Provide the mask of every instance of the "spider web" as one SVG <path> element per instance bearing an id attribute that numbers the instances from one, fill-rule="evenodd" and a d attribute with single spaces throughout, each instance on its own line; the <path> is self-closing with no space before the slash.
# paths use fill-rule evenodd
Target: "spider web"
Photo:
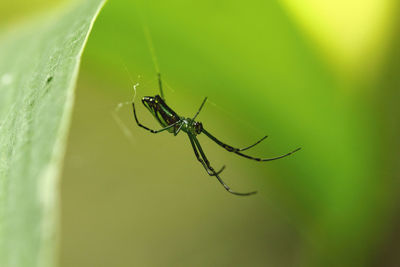
<path id="1" fill-rule="evenodd" d="M 134 94 L 131 102 L 127 101 L 118 103 L 112 113 L 113 118 L 116 122 L 123 134 L 128 140 L 131 145 L 137 144 L 132 132 L 126 124 L 120 117 L 119 113 L 124 106 L 131 105 L 136 99 L 137 91 L 140 84 L 139 82 L 135 82 L 127 66 L 122 58 L 121 59 L 126 73 L 130 80 L 133 85 Z M 210 104 L 228 117 L 233 121 L 235 121 L 253 130 L 261 135 L 263 134 L 261 130 L 253 124 L 250 123 L 246 120 L 242 119 L 237 116 L 232 115 L 232 113 L 227 110 L 220 105 L 208 99 L 206 104 Z M 151 35 L 149 29 L 144 22 L 142 17 L 142 28 L 151 57 L 153 64 L 155 72 L 160 74 L 160 70 Z M 176 91 L 163 79 L 162 83 L 164 88 L 173 93 Z M 142 77 L 138 74 L 138 81 Z"/>
<path id="2" fill-rule="evenodd" d="M 134 83 L 132 77 L 126 67 L 125 67 L 130 77 L 131 81 L 133 84 L 134 93 L 131 103 L 130 101 L 122 102 L 118 103 L 112 112 L 112 116 L 113 118 L 124 135 L 130 143 L 132 145 L 136 144 L 136 141 L 132 133 L 132 132 L 123 121 L 119 115 L 120 110 L 124 107 L 128 105 L 132 105 L 136 98 L 137 92 L 137 87 L 141 84 L 138 82 Z M 137 77 L 140 78 L 140 76 Z"/>

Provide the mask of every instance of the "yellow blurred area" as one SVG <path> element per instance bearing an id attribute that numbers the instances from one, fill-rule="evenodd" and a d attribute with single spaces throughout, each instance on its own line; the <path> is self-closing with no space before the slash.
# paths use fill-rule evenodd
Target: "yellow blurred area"
<path id="1" fill-rule="evenodd" d="M 365 79 L 369 81 L 377 75 L 373 75 L 380 67 L 383 59 L 385 49 L 391 39 L 394 19 L 397 14 L 398 5 L 398 1 L 394 0 L 358 0 L 348 1 L 344 0 L 332 1 L 308 0 L 281 0 L 296 22 L 301 26 L 312 41 L 317 43 L 317 47 L 326 59 L 332 66 L 334 71 L 348 79 L 352 76 L 356 76 L 359 79 Z"/>

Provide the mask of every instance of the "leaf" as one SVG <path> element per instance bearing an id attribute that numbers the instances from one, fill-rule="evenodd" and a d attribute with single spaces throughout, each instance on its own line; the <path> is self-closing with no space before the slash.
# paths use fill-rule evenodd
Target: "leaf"
<path id="1" fill-rule="evenodd" d="M 105 0 L 90 0 L 60 8 L 34 21 L 28 21 L 16 30 L 5 33 L 0 37 L 0 266 L 55 266 L 56 260 L 58 233 L 58 191 L 60 172 L 66 145 L 66 139 L 71 117 L 74 98 L 74 90 L 77 78 L 81 56 L 94 21 Z"/>

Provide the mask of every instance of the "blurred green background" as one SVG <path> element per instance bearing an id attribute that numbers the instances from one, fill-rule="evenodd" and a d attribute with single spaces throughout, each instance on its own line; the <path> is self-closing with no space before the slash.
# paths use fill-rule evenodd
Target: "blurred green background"
<path id="1" fill-rule="evenodd" d="M 394 0 L 319 1 L 315 0 L 247 1 L 147 1 L 109 0 L 96 22 L 82 61 L 75 108 L 62 180 L 61 235 L 60 266 L 366 266 L 399 266 L 400 214 L 399 197 L 399 90 L 400 38 L 399 3 Z M 207 156 L 216 169 L 225 164 L 227 168 L 221 176 L 234 190 L 242 192 L 258 190 L 258 195 L 246 198 L 229 195 L 213 177 L 209 177 L 195 157 L 188 139 L 183 133 L 175 137 L 166 133 L 152 135 L 135 125 L 130 106 L 124 106 L 115 114 L 116 105 L 132 100 L 133 85 L 138 83 L 136 103 L 141 96 L 158 94 L 156 70 L 142 27 L 148 28 L 153 41 L 157 61 L 163 77 L 167 102 L 179 115 L 191 117 L 207 95 L 209 100 L 198 119 L 211 134 L 234 146 L 247 146 L 267 133 L 270 137 L 248 153 L 257 156 L 275 156 L 301 146 L 302 150 L 290 157 L 278 161 L 263 163 L 250 161 L 227 152 L 203 136 L 198 136 Z M 24 18 L 66 1 L 35 0 L 28 3 L 19 0 L 0 3 L 0 28 L 10 28 Z M 138 113 L 143 123 L 154 128 L 160 127 L 140 103 Z"/>

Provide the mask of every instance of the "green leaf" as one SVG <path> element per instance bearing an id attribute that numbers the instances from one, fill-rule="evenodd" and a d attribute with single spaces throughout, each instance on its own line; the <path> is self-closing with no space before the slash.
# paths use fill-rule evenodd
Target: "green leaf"
<path id="1" fill-rule="evenodd" d="M 56 262 L 58 235 L 58 191 L 60 172 L 66 145 L 66 140 L 74 99 L 74 91 L 82 52 L 95 19 L 104 1 L 100 0 L 91 0 L 62 7 L 34 21 L 28 21 L 18 28 L 3 34 L 0 38 L 0 266 L 54 266 Z"/>

